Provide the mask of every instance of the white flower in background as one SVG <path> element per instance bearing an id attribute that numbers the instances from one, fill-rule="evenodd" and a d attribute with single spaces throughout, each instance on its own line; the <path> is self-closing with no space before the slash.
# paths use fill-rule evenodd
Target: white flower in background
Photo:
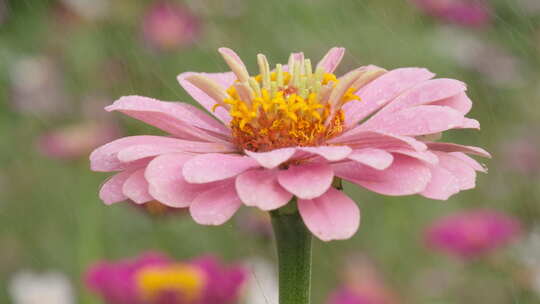
<path id="1" fill-rule="evenodd" d="M 517 0 L 516 3 L 521 10 L 519 12 L 529 16 L 533 16 L 540 13 L 540 1 L 536 0 Z"/>
<path id="2" fill-rule="evenodd" d="M 62 0 L 63 3 L 70 9 L 77 14 L 83 17 L 88 19 L 93 20 L 104 18 L 109 8 L 110 4 L 110 0 Z"/>
<path id="3" fill-rule="evenodd" d="M 74 296 L 71 284 L 65 275 L 61 273 L 56 272 L 34 273 L 26 270 L 18 272 L 14 275 L 9 284 L 9 293 L 12 299 L 12 304 L 74 304 L 75 302 Z"/>
<path id="4" fill-rule="evenodd" d="M 34 115 L 40 118 L 58 116 L 68 111 L 69 105 L 64 87 L 64 81 L 62 77 L 62 72 L 57 64 L 51 58 L 44 56 L 24 56 L 13 60 L 9 73 L 11 84 L 11 92 L 10 101 L 13 108 L 18 112 L 29 115 Z"/>
<path id="5" fill-rule="evenodd" d="M 517 258 L 523 265 L 526 268 L 528 281 L 530 288 L 540 297 L 540 227 L 537 227 L 529 233 L 517 247 Z"/>
<path id="6" fill-rule="evenodd" d="M 278 279 L 277 274 L 275 271 L 275 265 L 261 258 L 254 258 L 247 262 L 246 266 L 249 272 L 244 304 L 278 304 Z"/>

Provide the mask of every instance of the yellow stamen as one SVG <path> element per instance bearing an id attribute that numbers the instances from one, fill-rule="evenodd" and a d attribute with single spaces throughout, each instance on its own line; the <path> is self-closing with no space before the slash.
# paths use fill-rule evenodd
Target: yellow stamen
<path id="1" fill-rule="evenodd" d="M 358 90 L 350 85 L 357 79 L 353 77 L 338 79 L 335 74 L 325 72 L 321 67 L 313 71 L 310 59 L 304 59 L 302 53 L 291 55 L 288 68 L 290 72 L 284 72 L 281 64 L 276 65 L 275 71 L 270 71 L 268 61 L 264 55 L 259 54 L 257 58 L 260 74 L 253 77 L 242 76 L 248 81 L 238 80 L 226 90 L 228 97 L 223 99 L 222 104 L 230 107 L 229 112 L 232 118 L 230 125 L 235 143 L 240 147 L 247 150 L 261 152 L 283 147 L 296 146 L 314 146 L 323 144 L 328 139 L 336 136 L 343 132 L 345 118 L 341 106 L 347 102 L 361 99 L 354 93 Z"/>

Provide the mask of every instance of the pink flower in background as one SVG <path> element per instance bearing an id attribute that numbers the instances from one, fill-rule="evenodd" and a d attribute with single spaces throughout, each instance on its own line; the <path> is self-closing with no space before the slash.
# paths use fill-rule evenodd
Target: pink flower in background
<path id="1" fill-rule="evenodd" d="M 441 218 L 434 222 L 426 231 L 426 241 L 428 246 L 433 249 L 444 252 L 448 254 L 462 258 L 472 258 L 487 254 L 509 243 L 514 240 L 519 236 L 521 231 L 519 222 L 515 219 L 503 213 L 490 210 L 478 210 L 459 213 Z"/>
<path id="2" fill-rule="evenodd" d="M 479 27 L 484 26 L 490 23 L 491 19 L 490 13 L 491 9 L 487 2 L 483 0 L 411 0 L 413 4 L 414 4 L 426 13 L 442 20 L 443 21 L 471 27 Z"/>
<path id="3" fill-rule="evenodd" d="M 345 268 L 345 283 L 339 288 L 331 294 L 327 302 L 329 304 L 395 304 L 399 303 L 396 296 L 386 285 L 379 271 L 373 262 L 364 256 L 358 256 L 348 262 Z"/>
<path id="4" fill-rule="evenodd" d="M 120 171 L 101 186 L 100 197 L 107 205 L 129 199 L 139 203 L 155 200 L 173 207 L 189 207 L 191 215 L 199 224 L 220 225 L 229 220 L 242 204 L 268 210 L 280 208 L 296 197 L 299 211 L 307 227 L 319 238 L 325 241 L 350 238 L 359 227 L 360 213 L 356 203 L 332 185 L 336 178 L 345 179 L 377 193 L 394 196 L 420 194 L 428 198 L 444 200 L 460 191 L 475 188 L 476 172 L 486 170 L 466 153 L 489 157 L 488 153 L 480 148 L 433 141 L 440 133 L 450 129 L 479 128 L 478 121 L 464 117 L 473 104 L 466 94 L 466 84 L 452 79 L 432 79 L 434 74 L 423 68 L 403 68 L 390 71 L 371 65 L 358 68 L 337 79 L 333 72 L 344 54 L 344 48 L 332 48 L 312 70 L 311 62 L 301 53 L 292 53 L 287 66 L 278 65 L 272 72 L 264 54 L 257 55 L 261 74 L 251 78 L 244 64 L 231 49 L 221 48 L 220 52 L 233 71 L 225 73 L 183 73 L 177 78 L 185 90 L 204 107 L 215 115 L 216 120 L 197 108 L 185 103 L 165 102 L 142 96 L 126 96 L 107 107 L 106 111 L 118 111 L 167 131 L 171 136 L 135 136 L 118 139 L 95 150 L 90 157 L 92 170 L 109 172 Z"/>
<path id="5" fill-rule="evenodd" d="M 157 1 L 148 8 L 144 16 L 142 31 L 145 39 L 153 46 L 159 49 L 166 50 L 170 50 L 193 43 L 200 31 L 200 26 L 197 17 L 190 12 L 189 9 L 176 3 L 167 1 Z"/>
<path id="6" fill-rule="evenodd" d="M 92 266 L 86 273 L 86 284 L 88 288 L 100 295 L 107 304 L 228 304 L 235 303 L 246 276 L 245 269 L 235 266 L 223 266 L 215 259 L 211 257 L 200 258 L 187 262 L 174 261 L 158 253 L 146 253 L 137 258 L 112 262 L 102 262 Z"/>
<path id="7" fill-rule="evenodd" d="M 479 37 L 470 31 L 446 26 L 438 28 L 433 34 L 433 40 L 431 44 L 436 52 L 453 61 L 458 65 L 464 68 L 474 71 L 481 75 L 480 80 L 494 86 L 502 88 L 511 88 L 522 87 L 526 83 L 527 75 L 526 77 L 527 68 L 523 60 L 508 50 L 503 46 L 483 38 Z"/>
<path id="8" fill-rule="evenodd" d="M 72 159 L 88 155 L 93 149 L 110 141 L 118 137 L 121 133 L 117 125 L 110 123 L 84 122 L 64 127 L 47 132 L 38 139 L 38 147 L 41 152 L 48 157 L 62 159 Z"/>
<path id="9" fill-rule="evenodd" d="M 540 175 L 540 144 L 536 136 L 532 135 L 535 132 L 531 132 L 531 136 L 523 136 L 519 137 L 517 136 L 510 140 L 505 140 L 501 149 L 502 150 L 501 154 L 504 166 L 511 171 L 517 172 L 529 177 L 534 177 Z M 525 132 L 529 133 L 530 129 Z"/>

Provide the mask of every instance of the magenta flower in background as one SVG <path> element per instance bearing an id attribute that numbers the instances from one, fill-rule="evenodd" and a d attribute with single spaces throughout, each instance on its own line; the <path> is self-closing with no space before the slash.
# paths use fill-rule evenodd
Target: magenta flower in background
<path id="1" fill-rule="evenodd" d="M 172 50 L 193 43 L 200 31 L 200 23 L 196 16 L 186 7 L 174 2 L 166 1 L 157 1 L 147 9 L 143 19 L 142 30 L 145 40 L 152 46 L 158 49 L 165 50 Z"/>
<path id="2" fill-rule="evenodd" d="M 76 124 L 62 127 L 48 132 L 42 135 L 38 140 L 38 147 L 41 152 L 48 157 L 62 159 L 72 159 L 88 155 L 93 149 L 110 141 L 119 136 L 121 132 L 117 125 L 112 123 L 83 122 Z"/>
<path id="3" fill-rule="evenodd" d="M 172 260 L 158 253 L 146 253 L 137 258 L 111 262 L 102 262 L 92 266 L 86 273 L 86 283 L 87 287 L 102 297 L 107 304 L 228 304 L 235 303 L 247 274 L 243 268 L 236 266 L 226 266 L 221 264 L 215 258 L 209 257 L 198 258 L 188 262 L 181 262 Z"/>
<path id="4" fill-rule="evenodd" d="M 484 26 L 490 23 L 491 19 L 490 13 L 491 9 L 487 2 L 483 0 L 411 0 L 414 5 L 415 5 L 426 13 L 443 21 L 470 27 L 479 27 Z"/>
<path id="5" fill-rule="evenodd" d="M 300 214 L 308 229 L 321 240 L 347 239 L 356 232 L 360 221 L 360 213 L 356 203 L 337 188 L 341 178 L 381 194 L 395 196 L 417 194 L 430 198 L 444 200 L 460 191 L 475 187 L 476 171 L 485 172 L 484 168 L 465 153 L 489 157 L 488 153 L 480 148 L 435 141 L 445 131 L 453 129 L 479 128 L 478 121 L 464 117 L 472 107 L 464 83 L 451 79 L 432 79 L 435 75 L 424 68 L 402 68 L 390 71 L 371 65 L 358 68 L 337 79 L 333 72 L 344 55 L 344 48 L 332 48 L 314 68 L 302 53 L 291 54 L 288 65 L 278 65 L 272 71 L 264 55 L 258 54 L 260 74 L 251 78 L 244 64 L 232 50 L 221 47 L 220 52 L 233 71 L 225 73 L 184 73 L 178 76 L 179 82 L 190 95 L 215 116 L 216 120 L 197 108 L 185 103 L 165 102 L 142 96 L 126 96 L 107 107 L 106 111 L 118 111 L 167 131 L 171 136 L 135 136 L 118 139 L 95 150 L 90 157 L 92 169 L 96 171 L 119 172 L 104 183 L 99 195 L 106 205 L 130 199 L 138 203 L 155 200 L 173 207 L 189 207 L 191 215 L 198 224 L 219 225 L 229 220 L 242 204 L 266 210 L 278 209 L 296 197 Z"/>
<path id="6" fill-rule="evenodd" d="M 503 213 L 491 210 L 476 210 L 474 211 L 467 211 L 444 217 L 437 220 L 426 230 L 425 237 L 427 245 L 432 249 L 465 259 L 478 257 L 489 253 L 509 243 L 514 240 L 519 236 L 521 231 L 519 222 L 515 219 Z"/>

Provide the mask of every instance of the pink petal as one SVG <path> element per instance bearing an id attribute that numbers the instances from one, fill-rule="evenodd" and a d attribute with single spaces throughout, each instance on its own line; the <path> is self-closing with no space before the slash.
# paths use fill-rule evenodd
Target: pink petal
<path id="1" fill-rule="evenodd" d="M 95 171 L 102 171 L 106 172 L 120 170 L 130 166 L 132 161 L 165 153 L 176 152 L 197 152 L 201 153 L 216 152 L 232 152 L 235 148 L 230 144 L 218 143 L 196 142 L 189 141 L 163 136 L 131 136 L 118 139 L 113 141 L 94 150 L 90 155 L 91 169 Z"/>
<path id="2" fill-rule="evenodd" d="M 181 138 L 190 139 L 200 139 L 213 142 L 226 142 L 230 135 L 230 131 L 225 126 L 193 106 L 184 103 L 174 102 L 165 102 L 146 97 L 138 96 L 124 96 L 109 106 L 105 108 L 108 111 L 118 111 L 157 127 L 171 134 Z"/>
<path id="3" fill-rule="evenodd" d="M 465 162 L 472 168 L 476 170 L 481 172 L 486 173 L 487 171 L 486 167 L 474 159 L 465 154 L 461 152 L 450 152 L 448 154 L 458 158 Z"/>
<path id="4" fill-rule="evenodd" d="M 448 171 L 458 179 L 458 184 L 461 190 L 471 189 L 475 187 L 476 177 L 476 173 L 474 169 L 466 162 L 458 158 L 447 153 L 437 152 L 437 155 L 439 159 L 439 165 Z"/>
<path id="5" fill-rule="evenodd" d="M 464 91 L 458 94 L 432 103 L 430 104 L 434 105 L 447 106 L 452 108 L 456 110 L 465 115 L 466 114 L 471 110 L 472 106 L 472 102 Z"/>
<path id="6" fill-rule="evenodd" d="M 208 190 L 196 197 L 190 207 L 190 214 L 197 223 L 204 225 L 221 225 L 230 219 L 239 208 L 241 206 L 241 202 L 236 193 L 234 185 L 231 181 L 224 184 Z"/>
<path id="7" fill-rule="evenodd" d="M 232 72 L 222 73 L 202 73 L 186 72 L 178 75 L 177 79 L 180 84 L 188 93 L 191 96 L 209 112 L 212 113 L 226 125 L 230 122 L 231 118 L 228 111 L 221 107 L 216 108 L 214 112 L 211 111 L 216 103 L 212 98 L 185 79 L 194 74 L 198 74 L 211 79 L 218 83 L 226 89 L 232 85 L 236 79 L 236 75 Z"/>
<path id="8" fill-rule="evenodd" d="M 90 164 L 91 170 L 96 171 L 105 172 L 121 170 L 129 166 L 129 165 L 121 162 L 117 157 L 117 153 L 121 150 L 133 145 L 143 144 L 148 142 L 148 140 L 152 140 L 154 136 L 133 136 L 129 137 L 126 137 L 115 140 L 96 149 L 90 154 Z"/>
<path id="9" fill-rule="evenodd" d="M 256 160 L 260 165 L 266 168 L 271 169 L 278 167 L 279 165 L 288 160 L 293 156 L 296 150 L 295 148 L 280 148 L 282 149 L 277 149 L 266 152 L 254 152 L 246 150 L 244 152 L 249 156 Z"/>
<path id="10" fill-rule="evenodd" d="M 335 175 L 355 183 L 377 193 L 396 196 L 401 195 L 409 195 L 418 193 L 424 190 L 431 177 L 430 169 L 422 162 L 413 158 L 395 154 L 393 164 L 387 170 L 377 170 L 363 165 L 356 162 L 349 162 L 334 165 Z"/>
<path id="11" fill-rule="evenodd" d="M 458 179 L 451 173 L 447 170 L 439 166 L 430 166 L 431 174 L 431 179 L 424 190 L 420 194 L 425 197 L 433 199 L 442 200 L 447 200 L 451 196 L 459 192 L 460 188 Z"/>
<path id="12" fill-rule="evenodd" d="M 376 115 L 377 116 L 387 113 L 394 112 L 415 106 L 422 105 L 442 100 L 463 93 L 466 89 L 466 85 L 462 82 L 457 80 L 440 78 L 442 79 L 434 79 L 428 80 L 417 85 L 396 98 L 386 106 L 379 111 Z"/>
<path id="13" fill-rule="evenodd" d="M 226 179 L 237 175 L 249 169 L 257 167 L 260 165 L 253 159 L 246 156 L 224 154 L 210 153 L 208 154 L 199 155 L 194 157 L 185 164 L 182 171 L 187 182 L 200 184 L 212 182 Z"/>
<path id="14" fill-rule="evenodd" d="M 298 200 L 298 208 L 301 216 L 308 229 L 316 236 L 323 241 L 340 240 L 347 239 L 353 236 L 356 232 L 360 223 L 360 211 L 356 203 L 340 191 L 331 188 L 321 196 L 312 200 Z"/>
<path id="15" fill-rule="evenodd" d="M 378 148 L 382 149 L 399 148 L 411 149 L 419 151 L 427 150 L 427 146 L 422 142 L 411 137 L 395 135 L 376 131 L 361 130 L 362 125 L 347 132 L 342 135 L 328 141 L 328 143 L 335 144 L 346 144 L 354 149 L 371 148 Z"/>
<path id="16" fill-rule="evenodd" d="M 491 158 L 491 156 L 488 152 L 481 148 L 477 147 L 461 145 L 452 143 L 438 142 L 425 142 L 429 149 L 438 151 L 447 152 L 462 152 L 466 153 L 480 156 L 488 158 Z"/>
<path id="17" fill-rule="evenodd" d="M 402 135 L 416 136 L 441 132 L 450 129 L 458 127 L 463 123 L 464 118 L 462 114 L 448 107 L 436 106 L 418 106 L 409 108 L 393 113 L 386 113 L 380 116 L 372 118 L 361 126 L 363 129 Z"/>
<path id="18" fill-rule="evenodd" d="M 303 199 L 312 199 L 320 196 L 326 192 L 330 188 L 334 176 L 332 168 L 328 163 L 317 163 L 313 162 L 294 166 L 290 166 L 288 169 L 279 171 L 278 176 L 278 181 L 286 190 Z"/>
<path id="19" fill-rule="evenodd" d="M 464 120 L 460 127 L 460 128 L 467 129 L 480 129 L 480 124 L 477 120 L 468 118 L 464 118 Z"/>
<path id="20" fill-rule="evenodd" d="M 141 145 L 134 145 L 121 150 L 116 157 L 123 162 L 129 162 L 149 157 L 157 156 L 162 154 L 183 152 L 202 153 L 219 153 L 234 152 L 237 150 L 231 145 L 217 143 L 199 142 L 189 141 L 171 138 L 161 137 L 168 140 L 156 141 L 150 141 Z"/>
<path id="21" fill-rule="evenodd" d="M 335 47 L 331 49 L 330 49 L 327 54 L 323 57 L 319 63 L 317 64 L 316 69 L 321 68 L 327 73 L 333 73 L 333 72 L 339 64 L 341 61 L 343 57 L 345 52 L 345 48 L 339 47 Z"/>
<path id="22" fill-rule="evenodd" d="M 345 121 L 347 126 L 352 127 L 371 114 L 378 110 L 401 93 L 406 90 L 416 85 L 432 78 L 435 75 L 426 69 L 416 68 L 403 68 L 390 71 L 370 83 L 355 93 L 363 99 L 359 102 L 348 102 L 343 108 L 345 115 Z"/>
<path id="23" fill-rule="evenodd" d="M 213 185 L 190 184 L 186 182 L 182 174 L 182 169 L 185 165 L 193 156 L 184 154 L 165 154 L 157 157 L 150 162 L 145 172 L 145 177 L 149 184 L 149 193 L 159 201 L 166 205 L 177 208 L 186 207 L 194 200 L 196 196 L 205 191 Z"/>
<path id="24" fill-rule="evenodd" d="M 437 164 L 438 162 L 438 158 L 433 152 L 429 151 L 417 151 L 405 149 L 390 149 L 387 151 L 394 153 L 396 153 L 412 157 L 425 162 L 429 164 Z"/>
<path id="25" fill-rule="evenodd" d="M 387 168 L 391 165 L 393 161 L 393 157 L 391 153 L 386 152 L 385 150 L 371 148 L 362 149 L 353 151 L 348 157 L 350 159 L 360 163 L 378 170 L 383 170 Z"/>
<path id="26" fill-rule="evenodd" d="M 136 171 L 130 175 L 128 179 L 124 183 L 122 189 L 123 194 L 134 202 L 138 204 L 142 204 L 146 202 L 154 200 L 154 198 L 149 194 L 148 189 L 148 183 L 144 176 L 145 169 L 143 168 Z"/>
<path id="27" fill-rule="evenodd" d="M 292 194 L 281 187 L 277 180 L 276 172 L 272 170 L 262 169 L 255 169 L 243 173 L 236 178 L 236 187 L 237 193 L 243 203 L 249 206 L 255 206 L 263 210 L 273 210 L 281 207 L 287 204 L 292 199 Z"/>
<path id="28" fill-rule="evenodd" d="M 338 161 L 346 158 L 352 151 L 351 147 L 345 146 L 319 146 L 315 147 L 299 147 L 298 149 L 309 153 L 318 155 L 324 158 L 329 161 Z"/>
<path id="29" fill-rule="evenodd" d="M 122 189 L 124 184 L 126 180 L 130 177 L 134 170 L 127 170 L 116 174 L 112 176 L 107 180 L 103 183 L 100 189 L 99 194 L 100 199 L 107 205 L 110 205 L 118 202 L 125 201 L 128 197 L 123 193 Z"/>

